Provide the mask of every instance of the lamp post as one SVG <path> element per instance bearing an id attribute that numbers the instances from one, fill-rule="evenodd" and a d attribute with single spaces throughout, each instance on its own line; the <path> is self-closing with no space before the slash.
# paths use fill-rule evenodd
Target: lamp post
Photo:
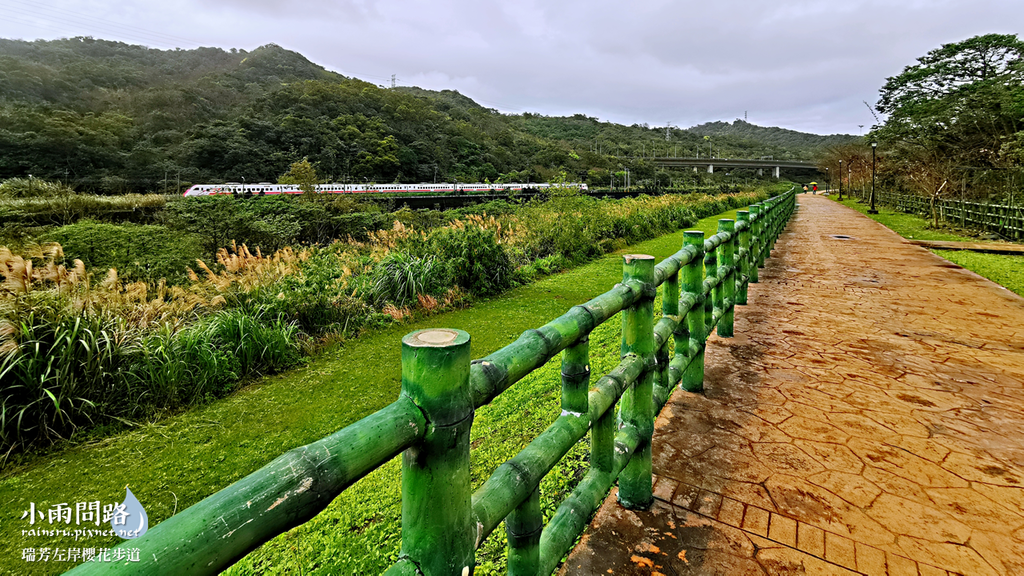
<path id="1" fill-rule="evenodd" d="M 843 199 L 842 194 L 842 187 L 843 183 L 842 176 L 842 158 L 839 161 L 839 169 L 838 173 L 839 185 L 839 199 L 840 203 Z"/>
<path id="2" fill-rule="evenodd" d="M 878 213 L 875 207 L 875 186 L 876 164 L 876 154 L 877 142 L 872 142 L 872 182 L 870 198 L 870 207 L 868 211 L 869 214 L 876 214 Z"/>
<path id="3" fill-rule="evenodd" d="M 830 170 L 827 166 L 825 169 L 826 173 L 826 191 L 830 189 L 831 184 L 830 175 Z"/>

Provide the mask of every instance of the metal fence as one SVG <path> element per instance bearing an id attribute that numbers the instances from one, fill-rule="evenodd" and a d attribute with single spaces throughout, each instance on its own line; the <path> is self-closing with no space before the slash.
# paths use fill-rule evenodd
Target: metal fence
<path id="1" fill-rule="evenodd" d="M 402 541 L 400 559 L 385 574 L 434 576 L 467 575 L 474 571 L 476 550 L 504 519 L 508 538 L 508 570 L 513 576 L 551 574 L 617 479 L 621 505 L 644 509 L 653 501 L 651 447 L 655 417 L 677 384 L 690 392 L 703 390 L 705 345 L 712 329 L 725 338 L 733 335 L 734 305 L 747 303 L 747 283 L 758 281 L 758 273 L 796 206 L 793 190 L 738 212 L 737 220 L 720 219 L 718 232 L 705 240 L 703 232 L 685 231 L 683 249 L 656 265 L 651 255 L 624 255 L 623 282 L 539 328 L 524 332 L 516 341 L 480 360 L 470 360 L 470 335 L 457 329 L 426 329 L 409 334 L 402 340 L 402 392 L 396 402 L 321 440 L 285 453 L 258 471 L 155 526 L 143 537 L 120 545 L 140 549 L 140 562 L 117 564 L 82 564 L 71 574 L 217 574 L 261 544 L 316 515 L 352 483 L 402 453 Z M 517 455 L 503 464 L 473 494 L 470 481 L 470 434 L 474 411 L 562 352 L 561 416 Z M 544 527 L 538 489 L 543 476 L 590 431 L 590 469 Z M 610 372 L 591 382 L 588 341 L 591 330 L 622 312 L 622 362 Z M 658 285 L 662 290 L 662 316 L 655 321 L 654 304 Z"/>

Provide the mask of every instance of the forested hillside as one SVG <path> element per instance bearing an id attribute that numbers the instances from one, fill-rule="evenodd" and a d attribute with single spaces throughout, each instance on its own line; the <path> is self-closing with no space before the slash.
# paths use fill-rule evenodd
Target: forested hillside
<path id="1" fill-rule="evenodd" d="M 811 159 L 823 138 L 783 130 L 787 138 L 775 137 L 778 128 L 724 132 L 718 124 L 687 130 L 658 128 L 644 125 L 622 126 L 579 115 L 561 118 L 533 114 L 505 115 L 481 106 L 457 92 L 406 88 L 388 89 L 326 70 L 296 53 L 271 44 L 249 51 L 231 49 L 160 50 L 82 37 L 49 41 L 0 40 L 0 179 L 28 176 L 67 180 L 81 190 L 108 193 L 178 191 L 193 182 L 274 181 L 294 162 L 307 156 L 323 178 L 339 181 L 410 182 L 429 181 L 546 180 L 560 170 L 595 184 L 608 182 L 608 172 L 630 167 L 635 181 L 657 176 L 642 158 L 657 155 L 694 155 L 707 134 L 714 134 L 715 155 L 734 157 L 773 155 L 777 157 Z"/>
<path id="2" fill-rule="evenodd" d="M 698 136 L 708 135 L 720 137 L 729 137 L 742 139 L 751 144 L 756 144 L 766 149 L 773 148 L 788 158 L 812 159 L 820 152 L 829 147 L 861 141 L 860 137 L 840 134 L 828 135 L 817 135 L 776 127 L 763 127 L 738 119 L 731 123 L 719 121 L 706 123 L 687 129 L 686 132 Z M 756 154 L 756 148 L 750 151 Z"/>

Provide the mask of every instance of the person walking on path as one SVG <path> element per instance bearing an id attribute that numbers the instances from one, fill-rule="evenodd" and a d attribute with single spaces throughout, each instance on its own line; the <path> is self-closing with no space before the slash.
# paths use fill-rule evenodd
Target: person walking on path
<path id="1" fill-rule="evenodd" d="M 807 185 L 803 185 L 803 193 L 806 193 L 808 191 L 808 187 Z"/>
<path id="2" fill-rule="evenodd" d="M 817 191 L 817 185 L 815 184 L 813 184 L 813 194 L 816 195 Z"/>

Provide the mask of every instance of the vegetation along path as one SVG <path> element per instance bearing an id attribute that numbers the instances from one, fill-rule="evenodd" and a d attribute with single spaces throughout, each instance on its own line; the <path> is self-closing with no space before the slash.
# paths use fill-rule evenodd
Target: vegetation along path
<path id="1" fill-rule="evenodd" d="M 821 196 L 800 195 L 798 212 L 779 242 L 758 283 L 750 285 L 749 306 L 737 311 L 735 339 L 709 338 L 704 393 L 675 392 L 656 423 L 654 441 L 655 505 L 647 512 L 625 511 L 610 495 L 562 571 L 566 575 L 631 574 L 957 574 L 976 576 L 1024 574 L 1024 339 L 1024 299 L 905 240 L 866 217 Z"/>
<path id="2" fill-rule="evenodd" d="M 151 526 L 251 473 L 289 449 L 313 442 L 393 402 L 400 389 L 400 342 L 403 335 L 417 329 L 436 326 L 464 329 L 473 336 L 472 357 L 482 357 L 515 339 L 524 330 L 540 326 L 572 306 L 596 296 L 621 279 L 621 253 L 649 253 L 661 259 L 675 253 L 682 244 L 682 231 L 625 248 L 568 272 L 553 275 L 467 309 L 437 315 L 352 340 L 297 370 L 268 378 L 216 403 L 97 442 L 44 457 L 27 467 L 5 471 L 0 482 L 0 505 L 7 520 L 0 535 L 0 573 L 58 573 L 73 567 L 73 562 L 25 563 L 20 556 L 25 547 L 69 545 L 61 539 L 25 539 L 21 534 L 21 514 L 33 504 L 45 511 L 55 504 L 94 501 L 121 502 L 126 484 L 146 508 Z M 239 574 L 297 570 L 324 573 L 379 573 L 396 560 L 400 534 L 398 528 L 400 485 L 388 479 L 397 475 L 399 467 L 394 461 L 351 488 L 320 516 L 264 546 L 231 570 Z M 506 404 L 523 416 L 510 425 L 508 416 L 494 417 L 503 424 L 489 430 L 487 413 L 479 415 L 474 430 L 474 478 L 485 479 L 496 466 L 519 451 L 534 435 L 558 415 L 558 376 L 554 371 L 545 383 L 519 385 L 487 409 L 501 412 Z M 734 218 L 733 211 L 700 221 L 696 227 L 713 234 L 719 218 Z M 614 352 L 608 370 L 618 362 L 617 329 L 608 329 Z M 553 473 L 553 491 L 572 480 Z M 111 546 L 114 542 L 92 539 L 81 546 Z M 490 569 L 486 558 L 476 573 L 487 574 Z M 501 554 L 505 545 L 495 542 L 495 557 Z M 576 458 L 582 462 L 584 442 Z"/>

